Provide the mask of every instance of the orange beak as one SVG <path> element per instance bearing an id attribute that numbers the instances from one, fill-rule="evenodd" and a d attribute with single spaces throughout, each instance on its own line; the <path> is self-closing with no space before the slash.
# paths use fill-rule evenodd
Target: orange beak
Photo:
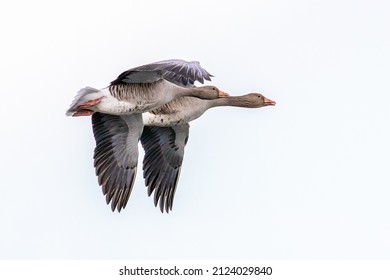
<path id="1" fill-rule="evenodd" d="M 218 97 L 228 97 L 231 96 L 227 93 L 220 90 L 219 89 L 219 93 Z"/>
<path id="2" fill-rule="evenodd" d="M 265 97 L 264 98 L 264 105 L 267 106 L 272 105 L 270 106 L 275 106 L 276 104 L 276 102 Z"/>

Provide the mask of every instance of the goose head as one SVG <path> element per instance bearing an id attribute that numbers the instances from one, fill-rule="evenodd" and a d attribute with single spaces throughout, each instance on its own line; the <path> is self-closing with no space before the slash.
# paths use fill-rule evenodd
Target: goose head
<path id="1" fill-rule="evenodd" d="M 230 96 L 229 94 L 225 92 L 218 89 L 217 87 L 213 86 L 204 86 L 200 87 L 197 87 L 197 94 L 199 98 L 204 99 L 211 99 L 209 100 L 216 99 L 222 97 L 226 97 Z"/>
<path id="2" fill-rule="evenodd" d="M 249 93 L 251 94 L 247 94 L 240 97 L 237 98 L 239 98 L 238 102 L 242 102 L 242 105 L 244 105 L 244 107 L 251 108 L 258 108 L 266 106 L 275 106 L 276 104 L 276 102 L 270 99 L 269 99 L 263 95 L 258 93 Z"/>

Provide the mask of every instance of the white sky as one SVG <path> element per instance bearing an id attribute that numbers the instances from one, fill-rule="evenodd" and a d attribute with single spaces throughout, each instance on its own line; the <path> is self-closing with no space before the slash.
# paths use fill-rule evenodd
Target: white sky
<path id="1" fill-rule="evenodd" d="M 0 108 L 1 124 L 0 192 L 2 200 L 0 204 L 0 258 L 33 259 L 233 259 L 370 259 L 390 257 L 390 181 L 389 177 L 390 155 L 390 90 L 389 17 L 390 5 L 388 1 L 309 0 L 213 1 L 141 1 L 10 1 L 0 4 L 0 72 L 2 84 Z M 106 204 L 94 173 L 92 156 L 94 147 L 90 118 L 65 118 L 65 111 L 78 90 L 83 86 L 104 87 L 121 72 L 137 65 L 170 58 L 197 60 L 215 76 L 212 84 L 233 95 L 260 92 L 277 102 L 277 107 L 252 110 L 221 108 L 211 110 L 192 124 L 183 167 L 172 214 L 161 214 L 147 195 L 140 169 L 127 209 L 114 214 Z"/>

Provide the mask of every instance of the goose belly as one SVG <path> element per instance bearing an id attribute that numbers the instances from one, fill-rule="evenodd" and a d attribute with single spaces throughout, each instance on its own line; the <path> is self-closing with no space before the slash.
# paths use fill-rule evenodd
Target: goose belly
<path id="1" fill-rule="evenodd" d="M 142 100 L 137 98 L 133 98 L 128 100 L 121 100 L 113 96 L 112 96 L 110 92 L 106 90 L 102 92 L 103 97 L 99 104 L 95 105 L 93 109 L 95 111 L 115 115 L 121 115 L 135 113 L 140 113 L 151 110 L 158 106 L 155 101 L 151 100 Z"/>
<path id="2" fill-rule="evenodd" d="M 142 116 L 144 125 L 153 126 L 158 126 L 162 127 L 178 125 L 187 123 L 191 121 L 193 119 L 189 116 L 180 114 L 171 114 L 165 115 L 153 114 L 149 112 L 146 112 L 142 114 Z"/>
<path id="3" fill-rule="evenodd" d="M 150 110 L 149 108 L 154 108 L 150 106 L 152 105 L 144 102 L 131 102 L 127 101 L 119 100 L 114 97 L 110 96 L 105 96 L 98 105 L 95 106 L 95 111 L 96 111 L 109 114 L 118 115 L 128 114 L 135 113 L 141 113 L 145 111 Z"/>

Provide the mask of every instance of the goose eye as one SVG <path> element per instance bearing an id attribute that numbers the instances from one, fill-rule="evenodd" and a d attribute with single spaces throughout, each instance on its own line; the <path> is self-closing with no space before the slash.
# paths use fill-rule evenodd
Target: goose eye
<path id="1" fill-rule="evenodd" d="M 214 88 L 213 86 L 212 90 L 216 90 L 215 86 Z"/>

